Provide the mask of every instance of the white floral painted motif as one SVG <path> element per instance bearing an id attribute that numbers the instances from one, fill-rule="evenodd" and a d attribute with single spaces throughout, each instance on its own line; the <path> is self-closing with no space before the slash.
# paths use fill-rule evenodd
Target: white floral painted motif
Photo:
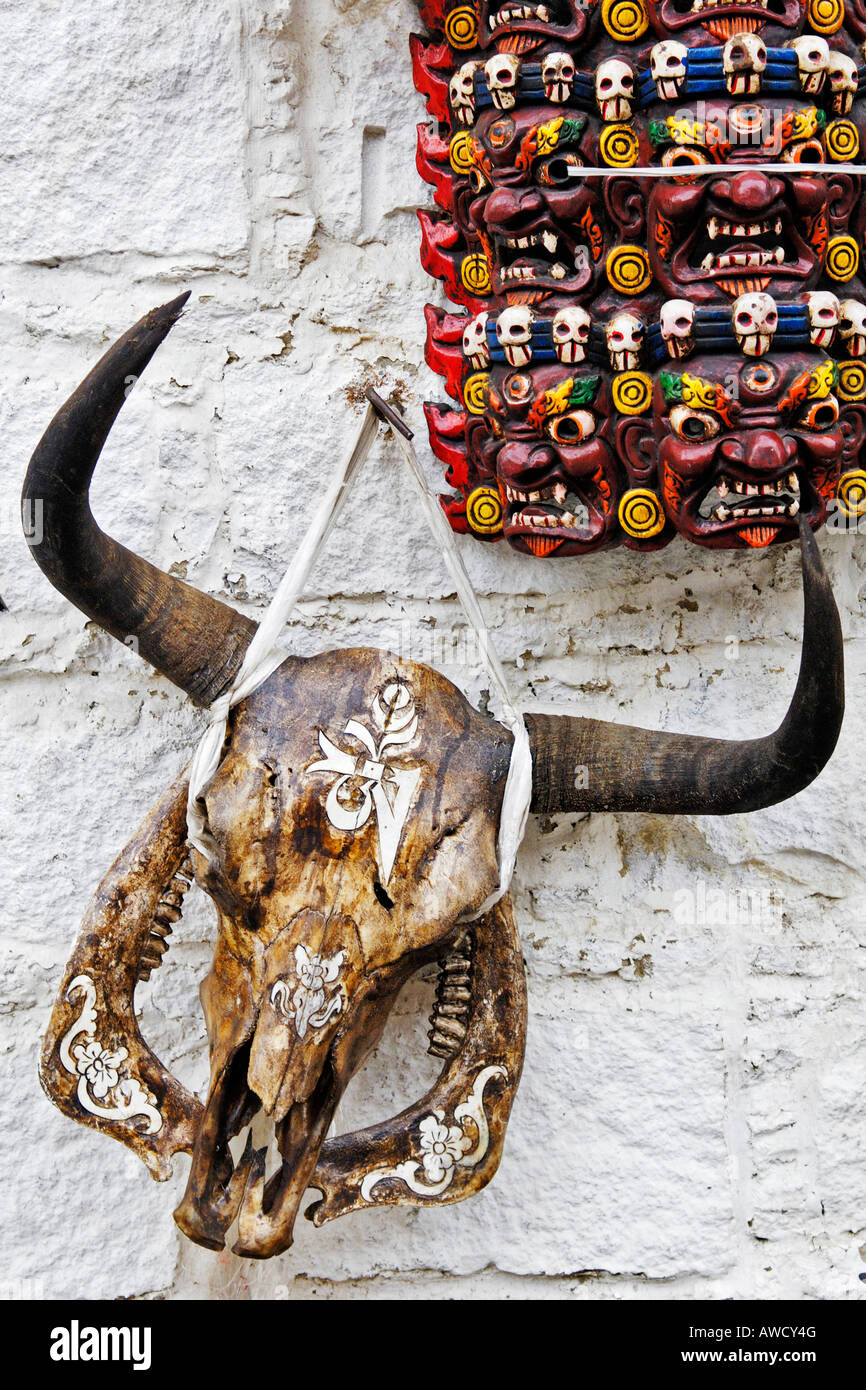
<path id="1" fill-rule="evenodd" d="M 288 1025 L 294 1023 L 298 1038 L 303 1039 L 308 1032 L 320 1029 L 333 1017 L 341 1012 L 344 998 L 338 988 L 333 992 L 326 988 L 337 980 L 346 955 L 342 950 L 328 959 L 317 953 L 311 954 L 302 943 L 295 948 L 296 984 L 281 979 L 273 985 L 270 997 L 272 1005 L 279 1018 Z"/>
<path id="2" fill-rule="evenodd" d="M 393 680 L 374 699 L 371 714 L 380 734 L 378 741 L 359 721 L 349 719 L 344 732 L 362 743 L 369 757 L 340 749 L 319 729 L 318 734 L 319 745 L 326 758 L 308 767 L 310 773 L 326 772 L 339 774 L 338 780 L 330 789 L 325 804 L 329 822 L 340 831 L 354 833 L 366 826 L 374 809 L 377 817 L 379 867 L 383 885 L 389 881 L 406 821 L 421 775 L 421 768 L 397 768 L 384 761 L 386 752 L 410 743 L 417 733 L 418 720 L 411 688 L 401 680 Z"/>
<path id="3" fill-rule="evenodd" d="M 78 1078 L 77 1097 L 83 1109 L 99 1118 L 112 1121 L 123 1121 L 141 1116 L 147 1118 L 148 1126 L 144 1132 L 150 1135 L 158 1133 L 163 1123 L 154 1094 L 143 1088 L 125 1065 L 129 1050 L 122 1047 L 112 1052 L 103 1046 L 96 1035 L 96 988 L 90 976 L 80 975 L 71 982 L 66 994 L 67 1001 L 76 993 L 83 992 L 85 997 L 82 1012 L 63 1038 L 59 1050 L 61 1061 L 67 1072 Z M 73 1044 L 80 1035 L 84 1041 Z"/>
<path id="4" fill-rule="evenodd" d="M 402 1180 L 415 1193 L 430 1197 L 441 1195 L 450 1187 L 459 1169 L 470 1169 L 478 1165 L 487 1153 L 489 1145 L 489 1129 L 483 1105 L 484 1088 L 493 1077 L 508 1079 L 507 1069 L 500 1065 L 485 1067 L 478 1075 L 466 1100 L 455 1108 L 454 1117 L 458 1124 L 447 1126 L 444 1111 L 437 1109 L 420 1121 L 420 1161 L 410 1160 L 392 1167 L 379 1168 L 365 1175 L 361 1185 L 361 1196 L 365 1201 L 373 1202 L 373 1189 L 384 1180 L 395 1178 Z M 467 1121 L 474 1127 L 476 1138 L 466 1129 Z"/>

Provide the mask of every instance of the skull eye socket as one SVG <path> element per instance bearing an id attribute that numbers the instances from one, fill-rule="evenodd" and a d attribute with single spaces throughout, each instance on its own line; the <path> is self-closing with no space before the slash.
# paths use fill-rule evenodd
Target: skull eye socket
<path id="1" fill-rule="evenodd" d="M 822 400 L 811 403 L 802 410 L 796 422 L 797 424 L 816 431 L 830 430 L 838 422 L 840 411 L 838 401 L 832 394 Z"/>
<path id="2" fill-rule="evenodd" d="M 563 444 L 577 444 L 588 438 L 595 432 L 596 420 L 592 412 L 584 410 L 576 410 L 567 414 L 550 420 L 547 427 L 550 437 L 556 442 Z"/>
<path id="3" fill-rule="evenodd" d="M 584 161 L 580 155 L 572 153 L 557 156 L 537 166 L 535 170 L 535 177 L 537 182 L 545 186 L 560 187 L 568 185 L 572 179 L 572 170 L 583 167 Z"/>
<path id="4" fill-rule="evenodd" d="M 670 423 L 676 434 L 686 442 L 697 443 L 716 437 L 721 429 L 721 423 L 715 415 L 706 411 L 696 411 L 686 406 L 678 405 L 670 412 Z"/>
<path id="5" fill-rule="evenodd" d="M 796 163 L 819 164 L 824 161 L 824 150 L 819 140 L 812 139 L 789 146 L 782 152 L 781 159 L 786 162 Z"/>

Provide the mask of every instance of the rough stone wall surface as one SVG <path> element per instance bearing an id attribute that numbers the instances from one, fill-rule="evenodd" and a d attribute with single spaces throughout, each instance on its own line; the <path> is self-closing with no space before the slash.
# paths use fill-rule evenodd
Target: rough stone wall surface
<path id="1" fill-rule="evenodd" d="M 863 866 L 866 541 L 848 534 L 822 538 L 847 634 L 848 717 L 839 750 L 818 782 L 793 801 L 755 815 L 725 819 L 598 815 L 532 822 L 514 886 L 527 966 L 531 1017 L 527 1063 L 498 1177 L 479 1198 L 441 1211 L 386 1210 L 350 1217 L 318 1232 L 301 1220 L 292 1252 L 261 1265 L 186 1244 L 171 1221 L 188 1161 L 161 1187 L 124 1148 L 65 1121 L 40 1094 L 36 1048 L 77 925 L 100 876 L 189 754 L 203 718 L 134 655 L 89 626 L 41 577 L 20 535 L 16 501 L 27 460 L 47 420 L 103 349 L 148 307 L 191 288 L 190 309 L 127 402 L 97 475 L 93 508 L 107 530 L 169 570 L 255 614 L 267 603 L 338 454 L 356 427 L 360 383 L 399 388 L 422 439 L 421 401 L 438 390 L 423 364 L 423 303 L 437 294 L 420 267 L 415 210 L 429 195 L 414 171 L 414 124 L 425 116 L 411 80 L 406 38 L 418 19 L 410 0 L 183 1 L 0 2 L 0 49 L 4 54 L 0 407 L 5 475 L 0 566 L 0 702 L 2 706 L 2 1276 L 9 1295 L 141 1297 L 863 1298 L 866 1249 L 866 933 Z M 727 736 L 768 731 L 784 709 L 795 679 L 802 616 L 797 559 L 790 551 L 717 557 L 677 542 L 661 553 L 545 563 L 468 541 L 460 542 L 519 697 L 604 718 Z M 379 445 L 290 629 L 298 652 L 370 642 L 437 665 L 479 699 L 486 686 L 394 446 Z M 155 1051 L 197 1087 L 208 1073 L 197 986 L 207 964 L 214 919 L 201 898 L 189 909 L 166 966 L 140 996 Z M 402 1109 L 436 1074 L 423 1046 L 433 983 L 420 978 L 401 999 L 382 1044 L 350 1090 L 340 1120 L 351 1127 Z"/>

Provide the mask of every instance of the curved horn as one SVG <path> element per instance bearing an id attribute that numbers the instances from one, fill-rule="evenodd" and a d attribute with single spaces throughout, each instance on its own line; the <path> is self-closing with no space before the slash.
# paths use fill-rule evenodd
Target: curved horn
<path id="1" fill-rule="evenodd" d="M 666 814 L 729 814 L 759 809 L 793 796 L 817 777 L 836 747 L 844 710 L 843 646 L 840 619 L 815 539 L 803 517 L 799 520 L 804 593 L 803 647 L 799 677 L 788 713 L 775 733 L 749 741 L 733 741 L 659 732 L 576 717 L 526 715 L 534 762 L 533 812 L 594 811 L 647 811 Z M 578 779 L 577 769 L 586 769 L 586 775 Z M 587 782 L 585 789 L 576 789 L 575 783 Z"/>
<path id="2" fill-rule="evenodd" d="M 41 515 L 41 542 L 30 545 L 37 562 L 52 584 L 83 612 L 120 641 L 136 638 L 140 655 L 202 705 L 208 705 L 231 683 L 257 626 L 231 607 L 169 576 L 113 540 L 98 528 L 90 510 L 89 489 L 96 462 L 126 397 L 130 379 L 139 377 L 162 341 L 179 318 L 189 294 L 185 294 L 145 315 L 107 352 L 52 420 L 31 459 L 21 498 L 25 516 Z"/>

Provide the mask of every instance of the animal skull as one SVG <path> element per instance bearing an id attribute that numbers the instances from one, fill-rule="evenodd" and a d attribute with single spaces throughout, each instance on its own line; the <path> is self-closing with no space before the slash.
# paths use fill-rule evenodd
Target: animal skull
<path id="1" fill-rule="evenodd" d="M 662 100 L 673 100 L 679 97 L 685 83 L 686 75 L 686 62 L 688 50 L 684 44 L 673 40 L 665 40 L 654 45 L 650 53 L 651 75 L 656 87 L 657 96 Z"/>
<path id="2" fill-rule="evenodd" d="M 827 347 L 831 345 L 840 321 L 840 304 L 838 298 L 829 291 L 813 291 L 806 294 L 807 307 L 810 324 L 810 341 L 814 346 Z"/>
<path id="3" fill-rule="evenodd" d="M 518 57 L 512 54 L 499 54 L 485 62 L 485 72 L 489 90 L 495 106 L 500 110 L 512 109 L 516 103 L 517 89 L 520 61 Z"/>
<path id="4" fill-rule="evenodd" d="M 590 315 L 583 307 L 575 306 L 559 310 L 552 321 L 552 338 L 557 357 L 563 363 L 571 365 L 585 360 L 591 325 Z"/>
<path id="5" fill-rule="evenodd" d="M 630 64 L 620 59 L 607 59 L 600 64 L 596 70 L 595 83 L 596 102 L 603 121 L 629 120 L 632 114 L 632 101 L 634 93 L 634 71 Z"/>
<path id="6" fill-rule="evenodd" d="M 853 358 L 866 355 L 866 306 L 856 300 L 846 299 L 840 305 L 839 335 L 849 356 Z"/>
<path id="7" fill-rule="evenodd" d="M 560 104 L 567 102 L 571 98 L 576 72 L 575 64 L 572 56 L 565 52 L 554 52 L 546 56 L 542 62 L 542 80 L 544 84 L 547 100 Z"/>
<path id="8" fill-rule="evenodd" d="M 452 78 L 449 87 L 449 95 L 452 111 L 459 122 L 464 125 L 472 125 L 475 113 L 475 99 L 474 76 L 478 63 L 473 61 L 466 63 L 459 68 Z"/>
<path id="9" fill-rule="evenodd" d="M 497 336 L 504 350 L 507 361 L 513 367 L 524 367 L 532 360 L 532 351 L 531 338 L 534 315 L 528 306 L 516 306 L 507 309 L 499 315 L 496 325 Z"/>
<path id="10" fill-rule="evenodd" d="M 482 312 L 474 317 L 464 330 L 462 344 L 464 355 L 475 370 L 482 370 L 490 363 L 490 354 L 487 336 L 487 324 L 489 316 L 487 312 Z"/>
<path id="11" fill-rule="evenodd" d="M 778 313 L 774 299 L 766 293 L 747 293 L 734 300 L 731 311 L 734 332 L 741 350 L 745 355 L 757 357 L 765 355 L 769 350 L 778 326 Z"/>
<path id="12" fill-rule="evenodd" d="M 858 86 L 858 68 L 854 60 L 846 55 L 833 51 L 829 56 L 827 71 L 832 96 L 831 103 L 834 113 L 838 115 L 848 115 L 852 109 Z"/>
<path id="13" fill-rule="evenodd" d="M 526 1006 L 521 951 L 507 899 L 482 911 L 498 881 L 497 832 L 513 736 L 431 669 L 370 648 L 287 659 L 234 709 L 218 769 L 202 790 L 203 848 L 188 857 L 185 773 L 170 786 L 101 884 L 82 925 L 45 1037 L 39 1071 L 46 1093 L 70 1117 L 117 1139 L 141 1157 L 155 1178 L 170 1178 L 173 1153 L 192 1154 L 188 1184 L 174 1218 L 190 1239 L 217 1250 L 237 1218 L 237 1254 L 262 1259 L 287 1250 L 304 1191 L 315 1187 L 322 1199 L 306 1213 L 315 1224 L 381 1203 L 437 1205 L 483 1188 L 496 1171 L 522 1062 Z M 50 424 L 29 465 L 23 499 L 25 512 L 41 499 L 44 537 L 31 551 L 52 584 L 119 640 L 135 633 L 140 654 L 202 706 L 228 692 L 256 629 L 254 622 L 118 546 L 95 525 L 88 498 L 92 472 L 125 396 L 181 313 L 186 295 L 144 317 L 108 351 Z M 659 733 L 564 716 L 526 715 L 534 771 L 532 811 L 545 815 L 604 810 L 723 815 L 773 804 L 807 786 L 829 759 L 838 737 L 843 703 L 841 628 L 812 532 L 801 524 L 806 615 L 801 675 L 790 710 L 776 734 L 742 743 Z M 160 965 L 193 875 L 217 907 L 218 929 L 213 964 L 200 992 L 209 1032 L 211 1080 L 204 1104 L 167 1071 L 141 1037 L 134 998 L 137 983 Z M 429 1050 L 445 1064 L 431 1091 L 397 1117 L 359 1133 L 326 1139 L 340 1096 L 379 1038 L 400 987 L 418 968 L 439 961 L 440 973 Z M 248 1128 L 261 1111 L 276 1132 L 280 1163 L 271 1177 Z M 636 345 L 641 325 L 631 315 L 622 338 Z M 232 1154 L 229 1143 L 247 1131 L 244 1152 Z"/>
<path id="14" fill-rule="evenodd" d="M 628 312 L 620 312 L 606 325 L 606 339 L 611 365 L 617 371 L 630 370 L 639 367 L 643 341 L 644 325 L 638 318 Z"/>
<path id="15" fill-rule="evenodd" d="M 767 52 L 766 45 L 757 35 L 748 33 L 736 33 L 726 43 L 723 50 L 723 67 L 728 91 L 734 95 L 753 94 L 760 91 L 762 75 L 767 67 Z"/>
<path id="16" fill-rule="evenodd" d="M 661 307 L 660 314 L 661 333 L 670 357 L 675 359 L 684 358 L 692 352 L 694 345 L 694 329 L 695 307 L 691 302 L 683 299 L 667 300 Z"/>
<path id="17" fill-rule="evenodd" d="M 814 94 L 820 91 L 824 83 L 830 57 L 830 49 L 825 39 L 812 35 L 795 38 L 789 46 L 796 52 L 801 92 Z"/>

